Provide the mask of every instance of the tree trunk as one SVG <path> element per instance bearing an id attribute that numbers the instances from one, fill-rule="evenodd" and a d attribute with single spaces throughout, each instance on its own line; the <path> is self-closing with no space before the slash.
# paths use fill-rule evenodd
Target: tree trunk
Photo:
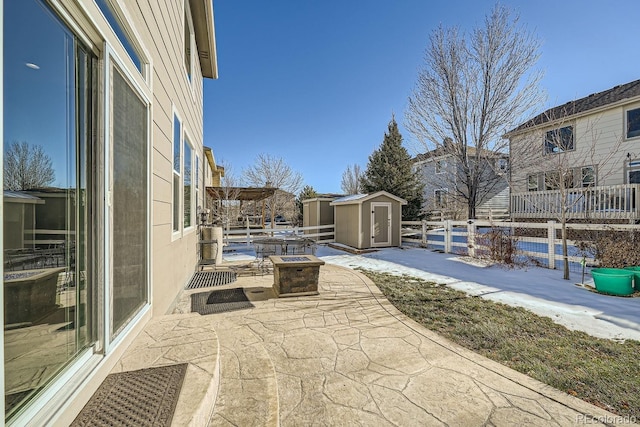
<path id="1" fill-rule="evenodd" d="M 562 233 L 562 244 L 563 264 L 564 272 L 563 279 L 568 280 L 570 279 L 569 265 L 568 254 L 567 240 L 566 225 L 566 220 L 563 216 L 561 225 Z"/>

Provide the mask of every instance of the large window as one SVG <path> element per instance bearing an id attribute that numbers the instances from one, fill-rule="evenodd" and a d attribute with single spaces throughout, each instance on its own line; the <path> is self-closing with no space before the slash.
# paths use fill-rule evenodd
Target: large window
<path id="1" fill-rule="evenodd" d="M 446 208 L 447 206 L 447 189 L 437 189 L 435 190 L 434 191 L 434 199 L 435 197 L 434 203 L 436 208 Z"/>
<path id="2" fill-rule="evenodd" d="M 547 131 L 545 135 L 544 150 L 545 154 L 559 153 L 574 150 L 574 143 L 573 126 L 567 126 Z"/>
<path id="3" fill-rule="evenodd" d="M 184 228 L 190 228 L 193 224 L 192 191 L 192 176 L 193 172 L 192 165 L 192 149 L 188 139 L 185 135 L 184 142 L 184 162 L 183 185 L 183 190 Z"/>
<path id="4" fill-rule="evenodd" d="M 632 138 L 640 136 L 640 108 L 634 108 L 636 109 L 626 110 L 626 138 Z"/>
<path id="5" fill-rule="evenodd" d="M 585 188 L 588 187 L 592 187 L 596 185 L 596 176 L 595 167 L 591 166 L 581 167 L 581 186 Z"/>
<path id="6" fill-rule="evenodd" d="M 181 123 L 177 116 L 174 114 L 173 135 L 173 157 L 172 161 L 173 165 L 173 180 L 172 185 L 173 189 L 172 206 L 173 213 L 172 218 L 172 228 L 173 232 L 180 232 L 180 203 L 181 181 L 181 138 L 182 136 Z"/>
<path id="7" fill-rule="evenodd" d="M 138 70 L 142 73 L 143 69 L 142 55 L 139 52 L 138 48 L 132 43 L 132 39 L 124 29 L 126 27 L 122 24 L 122 20 L 118 16 L 115 9 L 114 9 L 109 0 L 95 0 L 98 7 L 101 11 L 122 44 L 126 51 Z"/>
<path id="8" fill-rule="evenodd" d="M 4 1 L 4 95 L 3 104 L 5 177 L 3 209 L 4 319 L 4 379 L 5 417 L 10 418 L 41 391 L 58 374 L 96 342 L 94 320 L 96 301 L 91 259 L 94 222 L 94 178 L 97 172 L 91 168 L 95 151 L 94 100 L 97 59 L 42 0 Z"/>
<path id="9" fill-rule="evenodd" d="M 113 230 L 112 265 L 111 337 L 116 336 L 147 301 L 147 246 L 148 242 L 147 187 L 147 105 L 138 95 L 118 68 L 111 66 L 111 106 L 112 110 L 111 139 L 113 154 L 112 192 L 113 196 L 113 224 L 117 224 Z"/>

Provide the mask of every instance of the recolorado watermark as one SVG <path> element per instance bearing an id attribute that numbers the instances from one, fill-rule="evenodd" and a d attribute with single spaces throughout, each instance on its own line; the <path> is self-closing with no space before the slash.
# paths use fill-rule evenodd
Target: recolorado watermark
<path id="1" fill-rule="evenodd" d="M 576 423 L 587 424 L 634 424 L 638 422 L 638 417 L 634 416 L 621 416 L 611 415 L 595 416 L 584 414 L 578 414 L 576 417 Z"/>

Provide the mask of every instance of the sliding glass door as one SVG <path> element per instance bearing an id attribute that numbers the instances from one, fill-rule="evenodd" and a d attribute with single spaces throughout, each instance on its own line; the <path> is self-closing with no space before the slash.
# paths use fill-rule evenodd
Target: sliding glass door
<path id="1" fill-rule="evenodd" d="M 4 275 L 4 365 L 6 417 L 18 411 L 84 350 L 97 341 L 93 325 L 95 290 L 91 266 L 94 206 L 93 189 L 94 120 L 96 84 L 96 57 L 41 0 L 4 1 L 4 124 L 3 253 Z"/>

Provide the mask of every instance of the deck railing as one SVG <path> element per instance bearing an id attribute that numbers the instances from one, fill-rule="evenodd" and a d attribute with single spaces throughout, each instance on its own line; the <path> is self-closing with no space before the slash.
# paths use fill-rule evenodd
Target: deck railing
<path id="1" fill-rule="evenodd" d="M 640 184 L 627 184 L 625 185 L 601 186 L 596 187 L 569 189 L 562 191 L 558 190 L 536 191 L 521 193 L 511 194 L 511 218 L 558 218 L 564 208 L 567 219 L 621 219 L 633 220 L 640 219 Z"/>

